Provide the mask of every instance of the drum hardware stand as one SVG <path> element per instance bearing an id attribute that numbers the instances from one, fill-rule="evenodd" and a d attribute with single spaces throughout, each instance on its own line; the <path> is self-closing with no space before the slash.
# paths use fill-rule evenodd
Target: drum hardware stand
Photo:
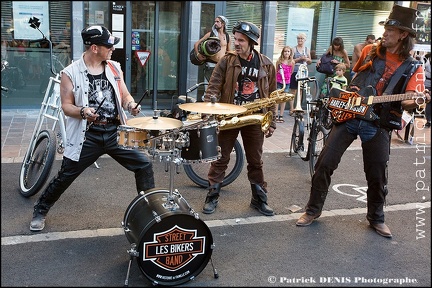
<path id="1" fill-rule="evenodd" d="M 173 211 L 179 208 L 177 204 L 175 203 L 173 194 L 174 190 L 174 173 L 179 173 L 178 168 L 182 163 L 180 155 L 180 150 L 175 146 L 180 144 L 180 146 L 189 141 L 188 136 L 184 134 L 181 134 L 181 140 L 174 139 L 174 135 L 179 133 L 172 132 L 162 135 L 158 136 L 159 138 L 168 134 L 172 135 L 163 141 L 168 143 L 165 148 L 168 151 L 155 152 L 153 156 L 159 155 L 161 161 L 165 161 L 165 172 L 170 172 L 169 195 L 167 201 L 163 206 L 166 209 Z"/>
<path id="2" fill-rule="evenodd" d="M 128 281 L 130 274 L 130 270 L 132 263 L 132 262 L 134 258 L 140 256 L 137 254 L 139 254 L 137 250 L 136 249 L 136 244 L 134 243 L 131 244 L 131 249 L 127 250 L 127 251 L 130 255 L 130 259 L 129 261 L 127 273 L 126 278 L 124 283 L 124 287 L 128 287 Z"/>
<path id="3" fill-rule="evenodd" d="M 219 275 L 216 268 L 215 267 L 212 260 L 212 257 L 210 257 L 210 263 L 211 263 L 214 274 L 214 278 L 216 279 L 219 278 Z M 214 245 L 213 243 L 212 248 L 213 250 Z"/>

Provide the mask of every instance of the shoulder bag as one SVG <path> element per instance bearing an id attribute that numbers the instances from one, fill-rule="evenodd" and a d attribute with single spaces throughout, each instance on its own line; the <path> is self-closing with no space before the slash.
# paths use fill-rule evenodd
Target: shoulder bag
<path id="1" fill-rule="evenodd" d="M 326 53 L 321 56 L 319 65 L 317 64 L 316 68 L 317 72 L 319 72 L 328 75 L 332 75 L 334 74 L 334 70 L 335 64 L 331 62 L 334 59 L 332 54 L 328 54 Z"/>

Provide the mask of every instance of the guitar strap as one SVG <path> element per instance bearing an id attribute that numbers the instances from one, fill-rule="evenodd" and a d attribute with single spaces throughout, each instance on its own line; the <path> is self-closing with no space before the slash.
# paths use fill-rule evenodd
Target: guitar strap
<path id="1" fill-rule="evenodd" d="M 405 80 L 404 84 L 401 90 L 405 88 L 410 78 L 414 72 L 416 67 L 414 59 L 411 56 L 408 58 L 397 68 L 395 72 L 392 76 L 390 81 L 388 85 L 382 95 L 386 95 L 398 93 L 402 93 L 402 91 L 394 91 L 395 87 L 400 85 L 399 82 L 402 78 L 403 79 Z M 410 64 L 413 64 L 409 73 L 408 69 L 407 69 Z M 406 77 L 401 77 L 404 75 Z"/>
<path id="2" fill-rule="evenodd" d="M 402 107 L 401 102 L 391 102 L 389 103 L 384 103 L 379 106 L 376 106 L 375 108 L 379 117 L 378 122 L 379 126 L 388 129 L 389 131 L 394 130 L 398 130 L 402 129 L 402 115 L 403 111 Z M 383 94 L 386 95 L 398 93 L 402 93 L 405 89 L 409 80 L 417 68 L 416 61 L 411 57 L 409 57 L 399 66 L 393 75 Z"/>

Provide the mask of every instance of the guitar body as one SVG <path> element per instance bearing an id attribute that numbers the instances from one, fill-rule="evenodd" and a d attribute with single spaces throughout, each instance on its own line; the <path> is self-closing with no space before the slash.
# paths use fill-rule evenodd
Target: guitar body
<path id="1" fill-rule="evenodd" d="M 327 106 L 331 112 L 332 118 L 335 123 L 342 123 L 351 119 L 356 118 L 365 120 L 370 121 L 374 121 L 378 119 L 378 115 L 374 111 L 373 106 L 368 104 L 367 101 L 369 97 L 375 95 L 375 89 L 371 86 L 369 86 L 364 88 L 358 92 L 350 92 L 336 88 L 332 88 L 330 91 L 330 97 L 327 103 Z"/>

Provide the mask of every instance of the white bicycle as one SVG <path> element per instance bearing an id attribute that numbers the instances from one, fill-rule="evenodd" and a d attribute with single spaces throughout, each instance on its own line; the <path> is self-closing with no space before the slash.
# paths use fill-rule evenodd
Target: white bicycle
<path id="1" fill-rule="evenodd" d="M 36 194 L 43 186 L 50 174 L 56 154 L 56 150 L 61 155 L 64 151 L 66 140 L 66 132 L 65 127 L 66 117 L 61 109 L 60 88 L 60 71 L 55 71 L 53 65 L 52 43 L 39 29 L 40 24 L 37 19 L 33 17 L 29 22 L 31 27 L 38 30 L 44 37 L 39 41 L 48 41 L 50 48 L 50 55 L 51 71 L 54 76 L 49 77 L 49 81 L 44 96 L 37 121 L 26 153 L 20 171 L 19 180 L 20 192 L 25 197 L 29 197 Z M 96 167 L 99 168 L 96 162 L 95 163 Z"/>

